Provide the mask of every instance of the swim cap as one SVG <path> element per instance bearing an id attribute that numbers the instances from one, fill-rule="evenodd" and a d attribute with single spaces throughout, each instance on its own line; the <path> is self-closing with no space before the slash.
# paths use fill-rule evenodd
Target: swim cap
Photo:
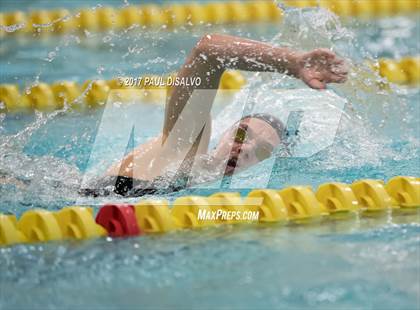
<path id="1" fill-rule="evenodd" d="M 240 121 L 250 118 L 256 118 L 261 120 L 265 122 L 271 126 L 276 132 L 280 140 L 283 141 L 284 139 L 284 126 L 282 122 L 276 117 L 272 115 L 264 113 L 254 113 L 256 114 L 252 114 L 242 117 Z"/>

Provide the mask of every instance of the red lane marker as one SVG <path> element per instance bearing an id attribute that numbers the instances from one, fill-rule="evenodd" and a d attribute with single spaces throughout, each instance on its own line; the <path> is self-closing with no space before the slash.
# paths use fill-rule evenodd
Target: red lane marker
<path id="1" fill-rule="evenodd" d="M 142 232 L 138 226 L 137 221 L 135 214 L 135 210 L 133 205 L 104 205 L 99 211 L 96 217 L 96 222 L 107 230 L 109 236 L 114 237 L 136 236 L 142 234 Z"/>

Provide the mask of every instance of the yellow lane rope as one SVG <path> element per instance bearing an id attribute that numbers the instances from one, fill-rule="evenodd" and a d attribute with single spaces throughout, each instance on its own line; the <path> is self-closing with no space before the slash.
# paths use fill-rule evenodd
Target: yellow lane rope
<path id="1" fill-rule="evenodd" d="M 245 197 L 241 197 L 239 193 L 215 193 L 208 197 L 196 196 L 179 197 L 170 206 L 167 200 L 151 201 L 144 201 L 131 205 L 122 205 L 108 204 L 100 208 L 95 219 L 92 207 L 82 207 L 78 206 L 66 207 L 58 211 L 35 209 L 24 212 L 18 220 L 15 215 L 0 214 L 0 246 L 7 246 L 19 243 L 31 243 L 75 239 L 81 240 L 106 236 L 117 237 L 137 236 L 143 234 L 163 233 L 183 229 L 196 229 L 227 224 L 298 224 L 313 223 L 322 224 L 330 221 L 356 220 L 366 218 L 392 216 L 392 221 L 397 220 L 400 215 L 410 222 L 419 220 L 420 202 L 420 178 L 412 177 L 398 176 L 389 180 L 386 184 L 381 180 L 364 179 L 348 184 L 336 182 L 321 184 L 315 193 L 309 186 L 293 186 L 281 190 L 271 189 L 253 190 Z"/>
<path id="2" fill-rule="evenodd" d="M 320 6 L 329 9 L 339 16 L 346 17 L 354 16 L 359 17 L 380 17 L 391 16 L 399 14 L 409 14 L 420 10 L 420 0 L 283 0 L 285 4 L 302 8 Z"/>
<path id="3" fill-rule="evenodd" d="M 420 83 L 420 56 L 416 56 L 414 57 L 406 57 L 399 60 L 383 59 L 379 60 L 378 65 L 373 67 L 378 71 L 381 76 L 385 78 L 392 83 L 401 84 L 415 85 Z"/>
<path id="4" fill-rule="evenodd" d="M 69 81 L 60 81 L 52 84 L 40 83 L 27 88 L 22 92 L 19 91 L 19 86 L 15 84 L 0 84 L 0 113 L 9 112 L 20 112 L 37 110 L 40 111 L 51 111 L 63 108 L 65 103 L 76 109 L 84 106 L 88 107 L 103 106 L 106 102 L 108 95 L 111 90 L 128 88 L 141 90 L 140 95 L 144 95 L 142 101 L 151 103 L 162 102 L 162 97 L 156 98 L 152 96 L 161 94 L 148 91 L 152 88 L 169 89 L 169 87 L 161 86 L 151 87 L 141 84 L 134 87 L 128 87 L 124 86 L 124 78 L 121 80 L 112 80 L 106 81 L 102 80 L 90 81 L 85 81 L 82 85 Z M 373 68 L 378 71 L 381 76 L 386 78 L 393 83 L 411 85 L 416 85 L 420 83 L 420 57 L 408 57 L 399 60 L 381 59 Z M 240 72 L 236 71 L 227 71 L 222 77 L 220 85 L 220 89 L 237 90 L 246 84 L 246 80 Z M 151 79 L 157 77 L 149 76 Z"/>
<path id="5" fill-rule="evenodd" d="M 124 29 L 136 25 L 140 27 L 156 27 L 171 28 L 186 25 L 229 24 L 279 21 L 282 17 L 282 11 L 276 7 L 275 2 L 270 0 L 263 0 L 259 1 L 236 1 L 201 3 L 183 3 L 159 6 L 154 4 L 150 4 L 120 8 L 107 7 L 85 8 L 71 12 L 65 9 L 47 10 L 41 10 L 29 12 L 18 11 L 12 12 L 5 12 L 0 14 L 0 37 L 9 34 L 26 34 L 30 33 L 43 34 L 63 34 L 78 31 L 99 31 Z M 287 5 L 298 7 L 309 7 L 319 5 L 331 10 L 341 16 L 353 16 L 376 17 L 412 13 L 420 10 L 420 0 L 284 0 Z"/>
<path id="6" fill-rule="evenodd" d="M 28 88 L 21 93 L 17 84 L 0 84 L 0 112 L 29 112 L 35 110 L 47 112 L 62 109 L 65 103 L 75 109 L 87 107 L 91 108 L 102 106 L 106 103 L 109 94 L 111 90 L 131 89 L 137 91 L 135 95 L 140 95 L 142 98 L 142 102 L 151 103 L 156 103 L 161 102 L 166 92 L 151 92 L 152 89 L 170 90 L 170 86 L 154 86 L 152 82 L 150 86 L 144 85 L 144 82 L 132 86 L 132 78 L 120 78 L 112 80 L 104 80 L 86 81 L 80 85 L 79 83 L 68 81 L 61 81 L 51 84 L 43 83 L 39 83 Z M 222 76 L 219 88 L 227 90 L 239 90 L 246 82 L 241 73 L 237 71 L 226 71 Z M 142 82 L 147 79 L 154 80 L 158 80 L 162 77 L 156 76 L 142 76 Z M 133 98 L 133 92 L 121 92 L 121 96 L 127 95 L 127 98 Z M 174 75 L 169 75 L 163 78 L 164 83 L 170 77 L 174 77 Z M 127 87 L 126 80 L 129 80 Z"/>
<path id="7" fill-rule="evenodd" d="M 174 4 L 162 6 L 151 4 L 136 6 L 129 6 L 122 8 L 103 7 L 92 9 L 81 9 L 72 13 L 64 9 L 50 11 L 44 10 L 25 13 L 21 11 L 0 14 L 0 24 L 5 26 L 18 25 L 19 30 L 9 33 L 61 33 L 67 33 L 75 31 L 98 31 L 123 29 L 136 25 L 142 27 L 163 27 L 171 28 L 184 25 L 225 24 L 277 21 L 281 19 L 281 12 L 272 1 L 244 1 L 222 2 Z"/>

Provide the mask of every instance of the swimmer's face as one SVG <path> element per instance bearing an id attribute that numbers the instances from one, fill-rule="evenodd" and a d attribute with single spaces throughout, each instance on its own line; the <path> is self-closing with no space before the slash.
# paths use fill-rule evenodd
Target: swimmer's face
<path id="1" fill-rule="evenodd" d="M 233 126 L 226 131 L 222 137 L 214 152 L 214 158 L 218 161 L 227 161 L 226 172 L 227 175 L 231 175 L 235 170 L 237 171 L 242 170 L 270 157 L 275 147 L 281 143 L 280 139 L 276 131 L 266 122 L 257 118 L 246 118 Z"/>

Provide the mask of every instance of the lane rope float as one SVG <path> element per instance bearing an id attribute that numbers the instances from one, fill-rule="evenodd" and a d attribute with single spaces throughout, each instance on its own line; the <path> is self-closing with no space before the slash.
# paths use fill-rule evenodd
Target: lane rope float
<path id="1" fill-rule="evenodd" d="M 92 9 L 84 8 L 71 13 L 68 9 L 40 10 L 29 12 L 20 11 L 0 13 L 0 37 L 7 35 L 20 34 L 37 34 L 41 35 L 56 34 L 64 34 L 79 31 L 100 31 L 125 29 L 135 25 L 139 27 L 160 27 L 170 29 L 179 26 L 188 26 L 212 24 L 230 24 L 264 22 L 275 22 L 282 19 L 282 11 L 276 6 L 275 1 L 267 0 L 259 1 L 239 1 L 198 3 L 181 3 L 166 5 L 147 4 L 138 6 L 128 6 L 123 8 L 103 7 L 96 7 Z M 326 8 L 343 17 L 355 16 L 360 17 L 379 17 L 413 13 L 420 10 L 420 1 L 416 0 L 283 0 L 286 5 L 303 8 L 319 6 Z"/>
<path id="2" fill-rule="evenodd" d="M 126 86 L 122 85 L 119 79 L 107 80 L 84 81 L 81 85 L 71 81 L 61 81 L 50 84 L 42 83 L 26 88 L 23 92 L 19 91 L 19 86 L 15 84 L 0 84 L 0 113 L 9 112 L 30 112 L 34 110 L 43 111 L 53 111 L 58 109 L 62 109 L 65 103 L 69 104 L 72 108 L 76 109 L 86 107 L 100 107 L 105 103 L 111 90 L 120 89 L 137 89 L 141 90 L 140 94 L 145 102 L 152 103 L 162 102 L 162 95 L 165 93 L 150 92 L 150 89 L 164 89 L 168 92 L 171 88 L 167 86 L 146 86 L 142 83 L 132 86 Z M 391 82 L 402 85 L 410 85 L 414 86 L 420 84 L 420 57 L 416 57 L 408 57 L 398 60 L 384 59 L 380 59 L 377 65 L 371 67 L 381 75 Z M 239 90 L 246 84 L 246 80 L 240 72 L 236 71 L 226 71 L 223 75 L 219 87 L 220 89 L 231 90 Z M 148 76 L 149 79 L 159 78 L 159 76 Z M 168 75 L 165 79 L 175 75 Z"/>
<path id="3" fill-rule="evenodd" d="M 420 56 L 416 56 L 414 57 L 405 57 L 401 59 L 397 60 L 385 59 L 380 59 L 377 66 L 374 67 L 382 77 L 384 77 L 390 82 L 402 85 L 418 85 L 420 82 Z"/>
<path id="4" fill-rule="evenodd" d="M 178 197 L 171 205 L 165 200 L 144 200 L 134 205 L 120 204 L 107 204 L 100 208 L 95 218 L 91 207 L 81 206 L 70 206 L 57 211 L 49 211 L 41 209 L 34 209 L 24 212 L 18 220 L 15 215 L 0 214 L 0 246 L 7 246 L 22 243 L 33 243 L 64 240 L 79 240 L 104 237 L 122 237 L 139 236 L 143 234 L 161 234 L 182 229 L 194 229 L 229 224 L 233 225 L 248 224 L 294 224 L 321 223 L 331 220 L 342 220 L 367 217 L 379 217 L 389 213 L 395 218 L 401 215 L 412 214 L 418 220 L 420 208 L 420 177 L 396 176 L 387 181 L 366 179 L 356 181 L 351 184 L 333 182 L 320 185 L 315 193 L 310 186 L 292 186 L 281 190 L 271 189 L 252 190 L 246 197 L 241 197 L 239 193 L 215 193 L 208 197 L 194 196 Z M 200 212 L 236 212 L 241 211 L 258 211 L 258 217 L 253 220 L 230 218 L 200 218 Z"/>

